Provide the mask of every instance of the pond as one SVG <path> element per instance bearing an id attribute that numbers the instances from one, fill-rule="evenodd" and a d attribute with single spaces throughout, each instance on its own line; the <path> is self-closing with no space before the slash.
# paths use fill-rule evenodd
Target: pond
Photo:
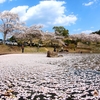
<path id="1" fill-rule="evenodd" d="M 68 53 L 70 54 L 63 54 L 62 53 L 63 57 L 53 58 L 47 58 L 45 54 L 29 54 L 31 55 L 26 54 L 18 55 L 8 55 L 1 57 L 0 64 L 1 68 L 0 73 L 0 98 L 3 100 L 4 97 L 7 100 L 100 100 L 100 54 L 81 54 L 75 53 L 77 54 L 72 54 Z M 8 62 L 5 65 L 4 62 Z M 21 61 L 17 61 L 20 60 L 21 58 Z"/>

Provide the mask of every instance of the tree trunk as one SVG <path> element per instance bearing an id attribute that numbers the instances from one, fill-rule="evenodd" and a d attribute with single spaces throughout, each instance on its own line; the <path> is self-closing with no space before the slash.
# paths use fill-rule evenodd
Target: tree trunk
<path id="1" fill-rule="evenodd" d="M 30 47 L 32 47 L 32 40 L 30 38 Z"/>
<path id="2" fill-rule="evenodd" d="M 3 42 L 4 45 L 6 41 L 6 33 L 4 33 Z"/>

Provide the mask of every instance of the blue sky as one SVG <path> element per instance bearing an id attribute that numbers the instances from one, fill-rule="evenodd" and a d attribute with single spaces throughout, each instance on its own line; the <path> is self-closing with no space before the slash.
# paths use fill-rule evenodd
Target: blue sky
<path id="1" fill-rule="evenodd" d="M 17 13 L 19 14 L 20 20 L 25 22 L 27 26 L 30 26 L 36 24 L 41 24 L 44 26 L 42 30 L 44 31 L 48 31 L 52 32 L 55 30 L 51 29 L 55 26 L 63 26 L 67 29 L 69 30 L 69 34 L 84 33 L 90 33 L 94 31 L 100 30 L 100 0 L 0 0 L 0 12 L 2 12 L 6 10 L 8 10 L 12 12 Z"/>

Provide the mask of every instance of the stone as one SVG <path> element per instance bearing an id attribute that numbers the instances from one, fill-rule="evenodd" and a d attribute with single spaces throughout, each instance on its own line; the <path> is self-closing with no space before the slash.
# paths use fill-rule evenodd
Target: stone
<path id="1" fill-rule="evenodd" d="M 57 57 L 58 55 L 58 53 L 56 52 L 51 51 L 53 52 L 50 51 L 47 51 L 47 57 Z"/>

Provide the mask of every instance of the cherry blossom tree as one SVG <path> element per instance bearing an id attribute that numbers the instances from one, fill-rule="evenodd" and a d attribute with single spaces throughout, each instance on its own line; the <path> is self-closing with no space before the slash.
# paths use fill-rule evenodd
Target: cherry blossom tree
<path id="1" fill-rule="evenodd" d="M 59 45 L 60 44 L 65 46 L 65 43 L 63 42 L 64 36 L 60 36 L 55 33 L 49 32 L 45 32 L 44 35 L 44 41 L 48 41 L 48 44 L 52 44 L 57 43 Z M 58 34 L 59 34 L 59 33 L 58 32 Z"/>
<path id="2" fill-rule="evenodd" d="M 5 44 L 5 41 L 8 34 L 13 33 L 16 29 L 16 25 L 17 27 L 21 24 L 23 23 L 20 23 L 19 17 L 18 14 L 13 13 L 9 11 L 3 11 L 5 12 L 1 12 L 0 15 L 0 32 L 4 33 L 3 34 L 3 39 Z"/>
<path id="3" fill-rule="evenodd" d="M 22 30 L 18 32 L 14 35 L 17 40 L 21 40 L 23 42 L 30 42 L 30 47 L 32 44 L 32 42 L 34 38 L 36 38 L 40 39 L 44 36 L 44 32 L 41 30 L 39 29 L 43 27 L 44 26 L 39 25 L 33 25 L 29 27 L 24 26 L 20 26 L 20 28 L 18 25 L 19 31 L 20 29 Z"/>
<path id="4" fill-rule="evenodd" d="M 100 42 L 100 35 L 96 34 L 88 34 L 83 33 L 79 34 L 74 34 L 69 36 L 70 38 L 74 40 L 78 40 L 78 39 L 84 42 L 84 41 L 87 42 L 96 42 L 94 43 Z"/>
<path id="5" fill-rule="evenodd" d="M 61 40 L 65 37 L 56 35 L 56 33 L 46 32 L 44 32 L 40 29 L 44 26 L 40 25 L 33 25 L 29 27 L 23 26 L 20 25 L 20 29 L 18 24 L 19 31 L 21 28 L 21 31 L 17 32 L 14 36 L 18 39 L 24 42 L 25 41 L 29 41 L 30 42 L 30 46 L 32 46 L 32 43 L 33 39 L 37 39 L 36 38 L 40 41 L 45 41 L 50 40 L 51 42 L 58 41 L 56 42 L 64 45 L 64 42 Z"/>
<path id="6" fill-rule="evenodd" d="M 40 39 L 44 36 L 44 32 L 40 29 L 44 26 L 40 25 L 33 25 L 29 27 L 28 27 L 25 33 L 30 42 L 30 46 L 32 46 L 32 42 L 33 38 L 37 38 Z"/>

